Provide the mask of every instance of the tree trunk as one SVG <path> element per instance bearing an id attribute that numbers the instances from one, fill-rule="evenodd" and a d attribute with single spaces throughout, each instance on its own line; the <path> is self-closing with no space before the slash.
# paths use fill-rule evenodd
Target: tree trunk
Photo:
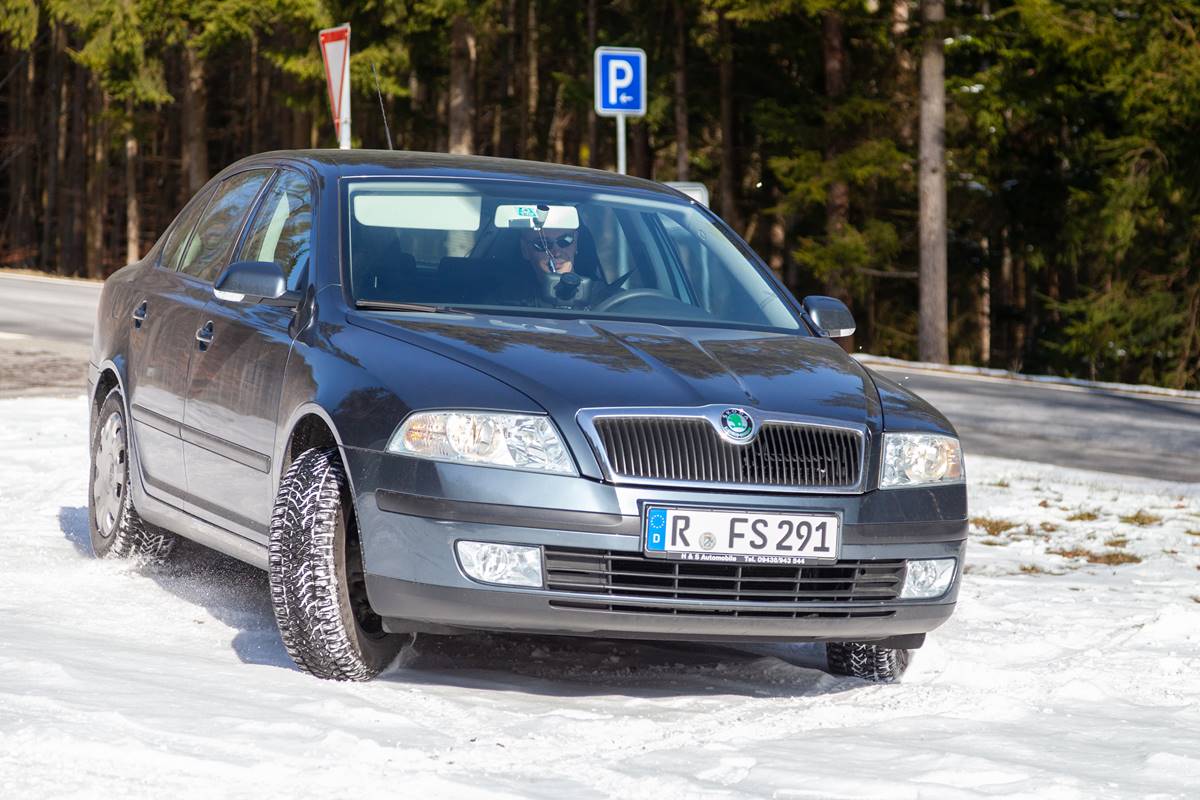
<path id="1" fill-rule="evenodd" d="M 87 99 L 87 83 L 86 72 L 82 66 L 71 64 L 70 116 L 70 134 L 64 142 L 66 157 L 66 175 L 77 177 L 66 184 L 66 189 L 60 195 L 59 231 L 60 238 L 58 271 L 60 275 L 82 275 L 84 265 L 84 220 L 85 198 L 78 177 L 85 175 L 87 168 L 87 113 L 85 104 Z"/>
<path id="2" fill-rule="evenodd" d="M 32 48 L 28 52 L 17 53 L 18 65 L 10 77 L 8 110 L 11 127 L 7 132 L 9 139 L 2 155 L 9 162 L 8 201 L 4 262 L 8 265 L 31 268 L 37 264 L 35 222 L 34 215 L 36 199 L 34 191 L 33 170 L 39 137 L 37 120 L 33 100 L 33 85 L 35 78 L 35 54 Z"/>
<path id="3" fill-rule="evenodd" d="M 990 366 L 991 354 L 991 279 L 989 245 L 986 236 L 981 243 L 984 251 L 985 263 L 979 275 L 979 287 L 977 301 L 977 325 L 979 341 L 979 364 L 985 367 Z"/>
<path id="4" fill-rule="evenodd" d="M 587 114 L 587 146 L 588 152 L 587 163 L 589 167 L 597 168 L 600 164 L 599 151 L 599 135 L 597 115 L 589 110 Z M 587 0 L 587 17 L 588 59 L 592 58 L 597 45 L 597 0 Z"/>
<path id="5" fill-rule="evenodd" d="M 526 51 L 526 70 L 525 74 L 527 83 L 524 132 L 524 158 L 537 159 L 539 155 L 540 141 L 538 127 L 539 91 L 539 42 L 537 8 L 537 0 L 528 0 L 527 10 Z"/>
<path id="6" fill-rule="evenodd" d="M 944 95 L 944 58 L 941 25 L 944 19 L 944 0 L 922 0 L 923 32 L 920 90 L 920 141 L 918 182 L 920 259 L 918 348 L 920 360 L 946 364 L 948 360 L 947 278 L 946 190 L 944 163 L 945 100 Z"/>
<path id="7" fill-rule="evenodd" d="M 248 103 L 248 144 L 250 153 L 257 153 L 262 151 L 262 133 L 264 113 L 262 99 L 265 95 L 263 83 L 265 71 L 260 68 L 259 46 L 258 35 L 251 33 L 250 38 L 249 60 Z"/>
<path id="8" fill-rule="evenodd" d="M 86 275 L 90 278 L 104 278 L 105 247 L 104 243 L 105 221 L 107 213 L 107 150 L 108 136 L 107 123 L 104 118 L 108 107 L 108 96 L 97 86 L 91 89 L 90 135 L 88 145 L 89 163 L 86 178 L 87 206 L 86 211 L 85 255 Z"/>
<path id="9" fill-rule="evenodd" d="M 635 176 L 653 180 L 653 161 L 651 150 L 648 125 L 643 117 L 629 126 L 630 132 L 632 156 L 631 161 L 632 168 L 631 173 Z"/>
<path id="10" fill-rule="evenodd" d="M 736 173 L 735 126 L 735 115 L 733 91 L 734 75 L 732 32 L 724 11 L 719 11 L 717 21 L 717 37 L 718 41 L 721 148 L 721 159 L 718 181 L 719 205 L 721 215 L 728 224 L 737 230 L 741 228 L 738 209 L 735 177 Z"/>
<path id="11" fill-rule="evenodd" d="M 846 92 L 847 57 L 843 39 L 843 20 L 838 12 L 828 11 L 822 15 L 822 42 L 825 88 L 831 109 Z M 843 233 L 849 220 L 850 196 L 848 183 L 838 178 L 830 182 L 827 192 L 827 236 L 832 242 Z M 837 130 L 827 130 L 828 142 L 825 155 L 828 162 L 834 160 L 842 150 L 842 132 Z"/>
<path id="12" fill-rule="evenodd" d="M 565 82 L 559 82 L 555 92 L 554 109 L 551 125 L 551 132 L 552 160 L 556 163 L 566 163 L 566 146 L 568 129 L 573 123 L 573 115 L 567 105 L 565 93 L 566 87 Z"/>
<path id="13" fill-rule="evenodd" d="M 449 106 L 449 152 L 453 154 L 473 154 L 475 150 L 475 120 L 474 69 L 476 58 L 476 37 L 474 25 L 464 12 L 455 17 L 451 25 Z"/>
<path id="14" fill-rule="evenodd" d="M 686 69 L 687 65 L 687 45 L 688 23 L 685 0 L 675 0 L 674 9 L 675 32 L 674 53 L 674 111 L 676 150 L 676 181 L 689 181 L 689 143 Z"/>
<path id="15" fill-rule="evenodd" d="M 523 62 L 520 56 L 518 22 L 520 18 L 517 0 L 507 0 L 505 8 L 505 34 L 503 46 L 503 95 L 497 114 L 496 129 L 494 133 L 494 149 L 497 156 L 511 158 L 518 154 L 517 142 L 519 121 L 517 120 L 521 91 L 521 66 Z"/>
<path id="16" fill-rule="evenodd" d="M 1188 376 L 1187 367 L 1194 349 L 1193 343 L 1197 338 L 1197 332 L 1200 327 L 1200 289 L 1195 289 L 1191 294 L 1186 332 L 1181 342 L 1181 353 L 1175 375 L 1173 380 L 1174 388 L 1179 389 L 1187 388 Z"/>
<path id="17" fill-rule="evenodd" d="M 184 59 L 183 89 L 181 99 L 182 124 L 181 139 L 184 200 L 195 194 L 207 182 L 209 175 L 207 147 L 207 99 L 203 59 L 190 44 L 185 44 L 183 49 Z"/>
<path id="18" fill-rule="evenodd" d="M 125 155 L 125 169 L 126 263 L 132 263 L 140 259 L 140 212 L 137 177 L 139 156 L 139 144 L 135 130 L 135 110 L 132 98 L 126 102 L 126 126 L 124 147 Z"/>
<path id="19" fill-rule="evenodd" d="M 57 271 L 60 257 L 57 251 L 56 229 L 62 218 L 59 206 L 60 200 L 58 183 L 64 167 L 66 136 L 68 129 L 66 82 L 64 78 L 64 68 L 66 41 L 63 25 L 53 24 L 48 70 L 47 94 L 49 101 L 46 107 L 45 126 L 46 160 L 45 184 L 43 196 L 42 233 L 40 252 L 40 268 L 45 271 Z"/>
<path id="20" fill-rule="evenodd" d="M 912 112 L 912 101 L 915 66 L 913 57 L 905 45 L 905 40 L 910 29 L 910 0 L 892 0 L 891 34 L 895 55 L 895 64 L 896 78 L 892 102 L 898 116 L 898 134 L 901 142 L 905 148 L 911 148 L 914 144 L 914 130 L 915 116 Z"/>
<path id="21" fill-rule="evenodd" d="M 848 57 L 844 41 L 844 24 L 840 13 L 831 10 L 822 13 L 822 54 L 827 110 L 832 111 L 847 91 Z M 849 223 L 850 205 L 850 186 L 845 180 L 835 177 L 829 182 L 826 199 L 826 240 L 832 244 L 843 236 Z M 828 164 L 834 162 L 844 150 L 845 131 L 835 128 L 826 121 L 824 158 Z M 825 277 L 825 289 L 828 294 L 841 300 L 850 306 L 853 300 L 841 275 L 831 273 Z M 849 352 L 854 351 L 854 337 L 841 338 L 838 343 Z"/>

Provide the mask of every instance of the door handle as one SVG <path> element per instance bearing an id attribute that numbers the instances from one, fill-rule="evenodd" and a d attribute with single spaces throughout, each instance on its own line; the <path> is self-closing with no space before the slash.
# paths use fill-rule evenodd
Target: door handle
<path id="1" fill-rule="evenodd" d="M 147 301 L 143 301 L 132 313 L 132 317 L 135 329 L 140 329 L 147 318 L 148 314 L 148 305 Z"/>
<path id="2" fill-rule="evenodd" d="M 205 351 L 213 340 L 214 332 L 213 321 L 208 321 L 202 327 L 198 329 L 195 335 L 199 350 Z"/>

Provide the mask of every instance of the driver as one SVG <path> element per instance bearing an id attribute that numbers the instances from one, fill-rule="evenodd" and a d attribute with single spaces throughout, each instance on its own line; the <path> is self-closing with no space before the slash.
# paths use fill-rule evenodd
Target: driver
<path id="1" fill-rule="evenodd" d="M 542 273 L 568 273 L 574 271 L 579 236 L 577 230 L 544 228 L 540 230 L 532 229 L 522 231 L 520 239 L 521 255 L 529 264 Z"/>

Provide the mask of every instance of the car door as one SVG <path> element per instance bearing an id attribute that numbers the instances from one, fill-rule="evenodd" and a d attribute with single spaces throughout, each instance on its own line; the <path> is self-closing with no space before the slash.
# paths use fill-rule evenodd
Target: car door
<path id="1" fill-rule="evenodd" d="M 202 318 L 211 338 L 206 348 L 193 355 L 185 414 L 184 452 L 192 514 L 248 537 L 265 542 L 273 504 L 274 481 L 277 470 L 273 462 L 278 407 L 283 377 L 294 335 L 291 327 L 295 314 L 294 306 L 229 299 L 218 294 L 206 305 Z M 281 169 L 256 209 L 234 261 L 274 261 L 284 271 L 289 291 L 302 292 L 308 278 L 314 214 L 312 189 L 306 176 L 292 169 Z"/>
<path id="2" fill-rule="evenodd" d="M 167 242 L 157 264 L 147 269 L 143 279 L 138 282 L 131 317 L 125 322 L 131 326 L 126 375 L 126 387 L 138 464 L 147 493 L 181 506 L 186 487 L 181 432 L 188 382 L 189 361 L 194 347 L 194 333 L 199 315 L 210 294 L 195 286 L 176 271 L 186 253 L 197 222 L 214 196 L 211 188 L 200 193 L 185 208 L 169 231 Z"/>

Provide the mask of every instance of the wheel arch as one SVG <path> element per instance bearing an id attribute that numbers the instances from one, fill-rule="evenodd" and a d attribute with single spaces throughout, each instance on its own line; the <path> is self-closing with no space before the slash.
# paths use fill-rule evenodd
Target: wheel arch
<path id="1" fill-rule="evenodd" d="M 349 478 L 349 472 L 343 440 L 332 418 L 324 408 L 312 401 L 301 405 L 293 411 L 283 429 L 287 431 L 286 436 L 281 438 L 278 448 L 275 473 L 275 489 L 297 455 L 307 449 L 320 446 L 335 447 Z"/>
<path id="2" fill-rule="evenodd" d="M 89 400 L 89 433 L 94 435 L 94 428 L 102 405 L 114 388 L 120 389 L 127 420 L 130 416 L 129 399 L 126 389 L 123 360 L 107 360 L 98 366 L 95 386 L 92 396 Z"/>

